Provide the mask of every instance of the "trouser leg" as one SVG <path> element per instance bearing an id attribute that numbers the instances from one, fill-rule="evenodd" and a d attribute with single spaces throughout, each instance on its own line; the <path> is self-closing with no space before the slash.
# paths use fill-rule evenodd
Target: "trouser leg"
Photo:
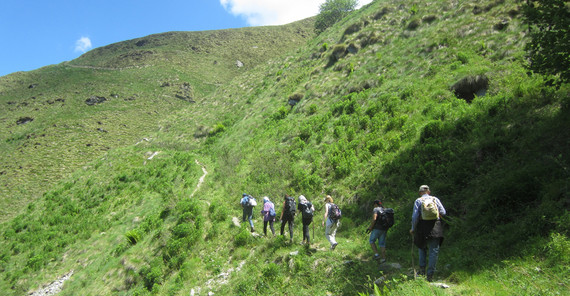
<path id="1" fill-rule="evenodd" d="M 418 251 L 419 257 L 419 274 L 425 274 L 426 264 L 426 258 L 427 248 L 419 248 L 419 253 Z"/>
<path id="2" fill-rule="evenodd" d="M 435 272 L 439 251 L 440 245 L 439 247 L 440 239 L 438 238 L 428 239 L 429 257 L 429 261 L 427 267 L 427 275 L 431 280 L 431 278 Z"/>

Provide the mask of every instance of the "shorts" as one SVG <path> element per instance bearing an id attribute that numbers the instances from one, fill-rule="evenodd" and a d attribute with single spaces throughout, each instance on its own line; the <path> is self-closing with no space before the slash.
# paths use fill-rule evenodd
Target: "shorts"
<path id="1" fill-rule="evenodd" d="M 386 230 L 374 229 L 373 229 L 370 235 L 369 243 L 374 244 L 377 239 L 379 247 L 384 248 L 385 248 L 386 242 L 386 236 L 387 232 Z"/>

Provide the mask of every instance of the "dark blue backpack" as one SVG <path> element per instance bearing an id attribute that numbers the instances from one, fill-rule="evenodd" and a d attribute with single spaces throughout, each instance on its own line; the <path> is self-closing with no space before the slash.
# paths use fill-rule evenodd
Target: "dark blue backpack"
<path id="1" fill-rule="evenodd" d="M 330 207 L 329 209 L 328 216 L 331 220 L 335 221 L 339 220 L 342 216 L 342 213 L 340 209 L 336 204 L 332 203 L 330 203 Z"/>

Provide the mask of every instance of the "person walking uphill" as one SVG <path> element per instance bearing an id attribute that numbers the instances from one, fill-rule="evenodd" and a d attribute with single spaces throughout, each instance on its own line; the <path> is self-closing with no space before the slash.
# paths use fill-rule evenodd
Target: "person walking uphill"
<path id="1" fill-rule="evenodd" d="M 253 216 L 253 208 L 256 204 L 255 199 L 251 196 L 245 193 L 243 193 L 242 198 L 240 202 L 243 211 L 242 222 L 245 222 L 247 217 L 251 228 L 251 232 L 254 232 L 254 225 L 252 220 Z"/>
<path id="2" fill-rule="evenodd" d="M 303 233 L 303 239 L 302 244 L 310 245 L 310 237 L 309 226 L 311 223 L 313 219 L 314 207 L 311 202 L 310 202 L 302 195 L 300 195 L 299 198 L 298 210 L 300 211 L 302 215 Z"/>
<path id="3" fill-rule="evenodd" d="M 410 231 L 413 237 L 414 243 L 419 249 L 419 263 L 420 269 L 419 274 L 426 274 L 428 281 L 432 281 L 435 270 L 441 243 L 443 240 L 443 224 L 441 220 L 442 216 L 446 215 L 446 211 L 441 202 L 438 198 L 430 195 L 430 188 L 426 185 L 420 185 L 419 192 L 420 197 L 416 199 L 413 207 L 412 222 L 412 227 Z M 429 253 L 429 263 L 427 264 L 427 275 L 426 273 L 426 260 Z"/>
<path id="4" fill-rule="evenodd" d="M 261 211 L 262 216 L 263 214 L 264 220 L 264 235 L 267 236 L 267 227 L 268 223 L 270 225 L 270 229 L 273 235 L 274 236 L 275 236 L 274 223 L 276 214 L 275 210 L 274 205 L 269 199 L 267 196 L 263 198 L 264 205 L 262 210 Z"/>
<path id="5" fill-rule="evenodd" d="M 325 199 L 325 209 L 323 225 L 326 223 L 325 236 L 331 245 L 330 250 L 334 250 L 338 244 L 335 239 L 337 230 L 340 224 L 338 217 L 336 215 L 335 210 L 339 208 L 334 204 L 331 196 L 327 195 Z"/>
<path id="6" fill-rule="evenodd" d="M 380 200 L 376 200 L 372 203 L 374 207 L 373 212 L 371 225 L 367 229 L 370 234 L 369 242 L 375 254 L 373 258 L 377 260 L 380 259 L 380 263 L 384 263 L 386 260 L 386 237 L 388 229 L 394 224 L 394 211 L 389 208 L 384 208 Z M 378 246 L 381 250 L 381 254 L 379 254 L 378 249 L 376 245 L 376 241 L 378 241 Z"/>
<path id="7" fill-rule="evenodd" d="M 281 224 L 281 230 L 280 235 L 284 235 L 285 224 L 288 224 L 290 236 L 290 243 L 294 242 L 293 241 L 293 235 L 294 221 L 296 206 L 294 198 L 286 194 L 285 193 L 284 201 L 280 218 Z"/>

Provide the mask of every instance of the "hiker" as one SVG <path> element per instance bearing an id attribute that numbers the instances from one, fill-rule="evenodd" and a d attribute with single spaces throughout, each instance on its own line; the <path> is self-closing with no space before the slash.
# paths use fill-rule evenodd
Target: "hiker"
<path id="1" fill-rule="evenodd" d="M 419 275 L 427 275 L 427 279 L 431 283 L 434 274 L 438 257 L 440 246 L 443 240 L 443 224 L 441 220 L 442 216 L 446 215 L 446 211 L 438 198 L 430 195 L 430 188 L 426 185 L 420 185 L 419 192 L 420 197 L 416 199 L 413 207 L 412 222 L 412 227 L 410 231 L 413 237 L 414 244 L 419 248 Z M 429 252 L 429 262 L 427 265 L 427 274 L 426 273 L 426 260 Z"/>
<path id="2" fill-rule="evenodd" d="M 251 232 L 254 232 L 254 225 L 252 220 L 253 216 L 253 208 L 255 205 L 255 200 L 252 196 L 245 193 L 243 193 L 242 198 L 240 202 L 243 211 L 242 222 L 245 222 L 247 217 L 251 228 Z"/>
<path id="3" fill-rule="evenodd" d="M 261 211 L 262 216 L 263 214 L 264 220 L 263 218 L 264 224 L 264 235 L 267 236 L 267 228 L 268 224 L 270 225 L 270 229 L 273 235 L 274 236 L 275 236 L 274 223 L 276 214 L 275 210 L 274 205 L 269 199 L 267 196 L 263 198 L 264 205 L 262 210 Z"/>
<path id="4" fill-rule="evenodd" d="M 290 236 L 290 243 L 294 242 L 293 241 L 293 236 L 294 220 L 296 208 L 295 206 L 295 202 L 294 198 L 286 194 L 285 193 L 284 200 L 282 210 L 280 218 L 281 224 L 281 231 L 280 233 L 283 237 L 284 233 L 285 224 L 288 224 Z"/>
<path id="5" fill-rule="evenodd" d="M 311 223 L 313 219 L 314 207 L 311 202 L 310 202 L 302 195 L 300 195 L 299 198 L 298 210 L 300 211 L 302 215 L 303 233 L 303 240 L 301 244 L 311 245 L 310 244 L 310 239 L 309 226 Z"/>
<path id="6" fill-rule="evenodd" d="M 331 209 L 334 205 L 332 197 L 328 194 L 325 198 L 325 207 L 324 220 L 322 223 L 324 227 L 326 222 L 325 236 L 331 245 L 330 250 L 334 250 L 338 244 L 335 238 L 337 230 L 340 224 L 339 219 L 333 219 Z"/>
<path id="7" fill-rule="evenodd" d="M 386 237 L 388 229 L 393 225 L 393 210 L 389 209 L 388 210 L 391 210 L 391 222 L 389 216 L 389 212 L 383 206 L 381 200 L 376 200 L 372 203 L 374 207 L 373 212 L 371 225 L 367 229 L 370 234 L 369 242 L 375 254 L 373 259 L 377 260 L 380 259 L 380 263 L 384 263 L 386 260 Z M 379 254 L 378 249 L 376 245 L 376 241 L 378 241 L 378 247 L 380 248 L 381 254 Z"/>

